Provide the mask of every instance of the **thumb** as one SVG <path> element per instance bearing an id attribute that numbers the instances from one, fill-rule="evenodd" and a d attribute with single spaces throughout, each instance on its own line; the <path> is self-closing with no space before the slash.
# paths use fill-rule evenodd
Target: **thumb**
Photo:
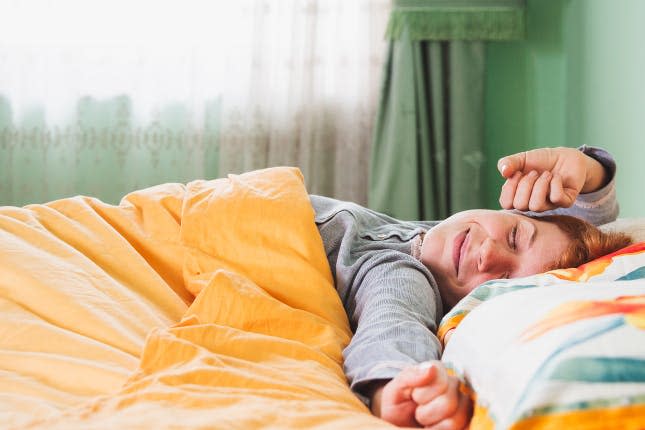
<path id="1" fill-rule="evenodd" d="M 436 377 L 437 371 L 437 367 L 435 363 L 431 362 L 425 362 L 415 366 L 410 366 L 401 371 L 389 384 L 388 391 L 390 391 L 394 398 L 394 402 L 398 403 L 409 399 L 413 388 L 427 385 Z"/>
<path id="2" fill-rule="evenodd" d="M 526 161 L 526 152 L 522 152 L 500 158 L 497 163 L 497 168 L 500 173 L 503 177 L 508 179 L 513 176 L 516 171 L 521 171 L 524 169 Z"/>

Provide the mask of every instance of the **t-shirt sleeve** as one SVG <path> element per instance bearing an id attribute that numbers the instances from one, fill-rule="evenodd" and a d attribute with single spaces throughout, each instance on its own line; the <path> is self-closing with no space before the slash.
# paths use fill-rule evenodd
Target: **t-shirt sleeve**
<path id="1" fill-rule="evenodd" d="M 438 315 L 440 311 L 440 302 L 426 275 L 411 261 L 412 257 L 398 253 L 385 253 L 381 256 L 371 258 L 368 271 L 354 279 L 356 294 L 350 307 L 349 318 L 356 331 L 352 340 L 344 352 L 344 360 L 345 371 L 352 389 L 362 400 L 367 401 L 366 392 L 371 382 L 392 379 L 405 367 L 433 359 L 439 359 L 441 354 L 441 345 L 435 335 Z"/>

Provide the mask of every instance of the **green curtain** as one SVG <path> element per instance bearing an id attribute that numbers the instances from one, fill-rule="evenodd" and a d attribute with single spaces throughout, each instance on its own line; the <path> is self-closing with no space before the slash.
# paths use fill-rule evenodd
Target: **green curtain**
<path id="1" fill-rule="evenodd" d="M 524 1 L 518 0 L 395 0 L 388 25 L 389 51 L 385 67 L 372 149 L 368 195 L 368 206 L 401 219 L 442 219 L 457 211 L 484 206 L 485 197 L 482 182 L 484 131 L 484 109 L 485 41 L 519 39 L 524 35 Z"/>

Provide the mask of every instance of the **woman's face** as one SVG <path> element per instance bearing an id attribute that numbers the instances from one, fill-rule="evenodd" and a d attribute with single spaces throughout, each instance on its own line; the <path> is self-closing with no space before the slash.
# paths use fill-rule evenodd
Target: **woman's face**
<path id="1" fill-rule="evenodd" d="M 512 212 L 479 209 L 460 212 L 446 219 L 427 232 L 423 240 L 420 259 L 431 271 L 439 286 L 444 301 L 450 308 L 477 286 L 484 282 L 492 279 L 521 277 L 539 273 L 545 270 L 565 252 L 569 242 L 568 237 L 554 224 L 534 219 Z"/>

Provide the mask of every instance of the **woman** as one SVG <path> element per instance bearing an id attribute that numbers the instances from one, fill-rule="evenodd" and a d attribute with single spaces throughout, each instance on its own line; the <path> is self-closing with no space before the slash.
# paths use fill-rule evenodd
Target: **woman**
<path id="1" fill-rule="evenodd" d="M 629 239 L 621 235 L 605 235 L 588 224 L 566 216 L 529 217 L 516 211 L 475 210 L 460 212 L 441 222 L 403 222 L 352 204 L 312 195 L 311 199 L 337 288 L 354 331 L 354 337 L 344 352 L 346 374 L 354 391 L 369 404 L 373 413 L 394 424 L 447 429 L 460 429 L 467 425 L 471 412 L 470 399 L 459 390 L 459 381 L 446 373 L 440 362 L 441 346 L 434 333 L 442 315 L 479 284 L 492 279 L 528 276 L 557 267 L 574 266 L 628 245 Z M 583 147 L 579 150 L 568 148 L 541 149 L 503 157 L 497 167 L 506 179 L 500 195 L 500 204 L 506 209 L 581 216 L 597 224 L 613 221 L 618 213 L 613 181 L 615 165 L 610 155 L 596 148 Z"/>

